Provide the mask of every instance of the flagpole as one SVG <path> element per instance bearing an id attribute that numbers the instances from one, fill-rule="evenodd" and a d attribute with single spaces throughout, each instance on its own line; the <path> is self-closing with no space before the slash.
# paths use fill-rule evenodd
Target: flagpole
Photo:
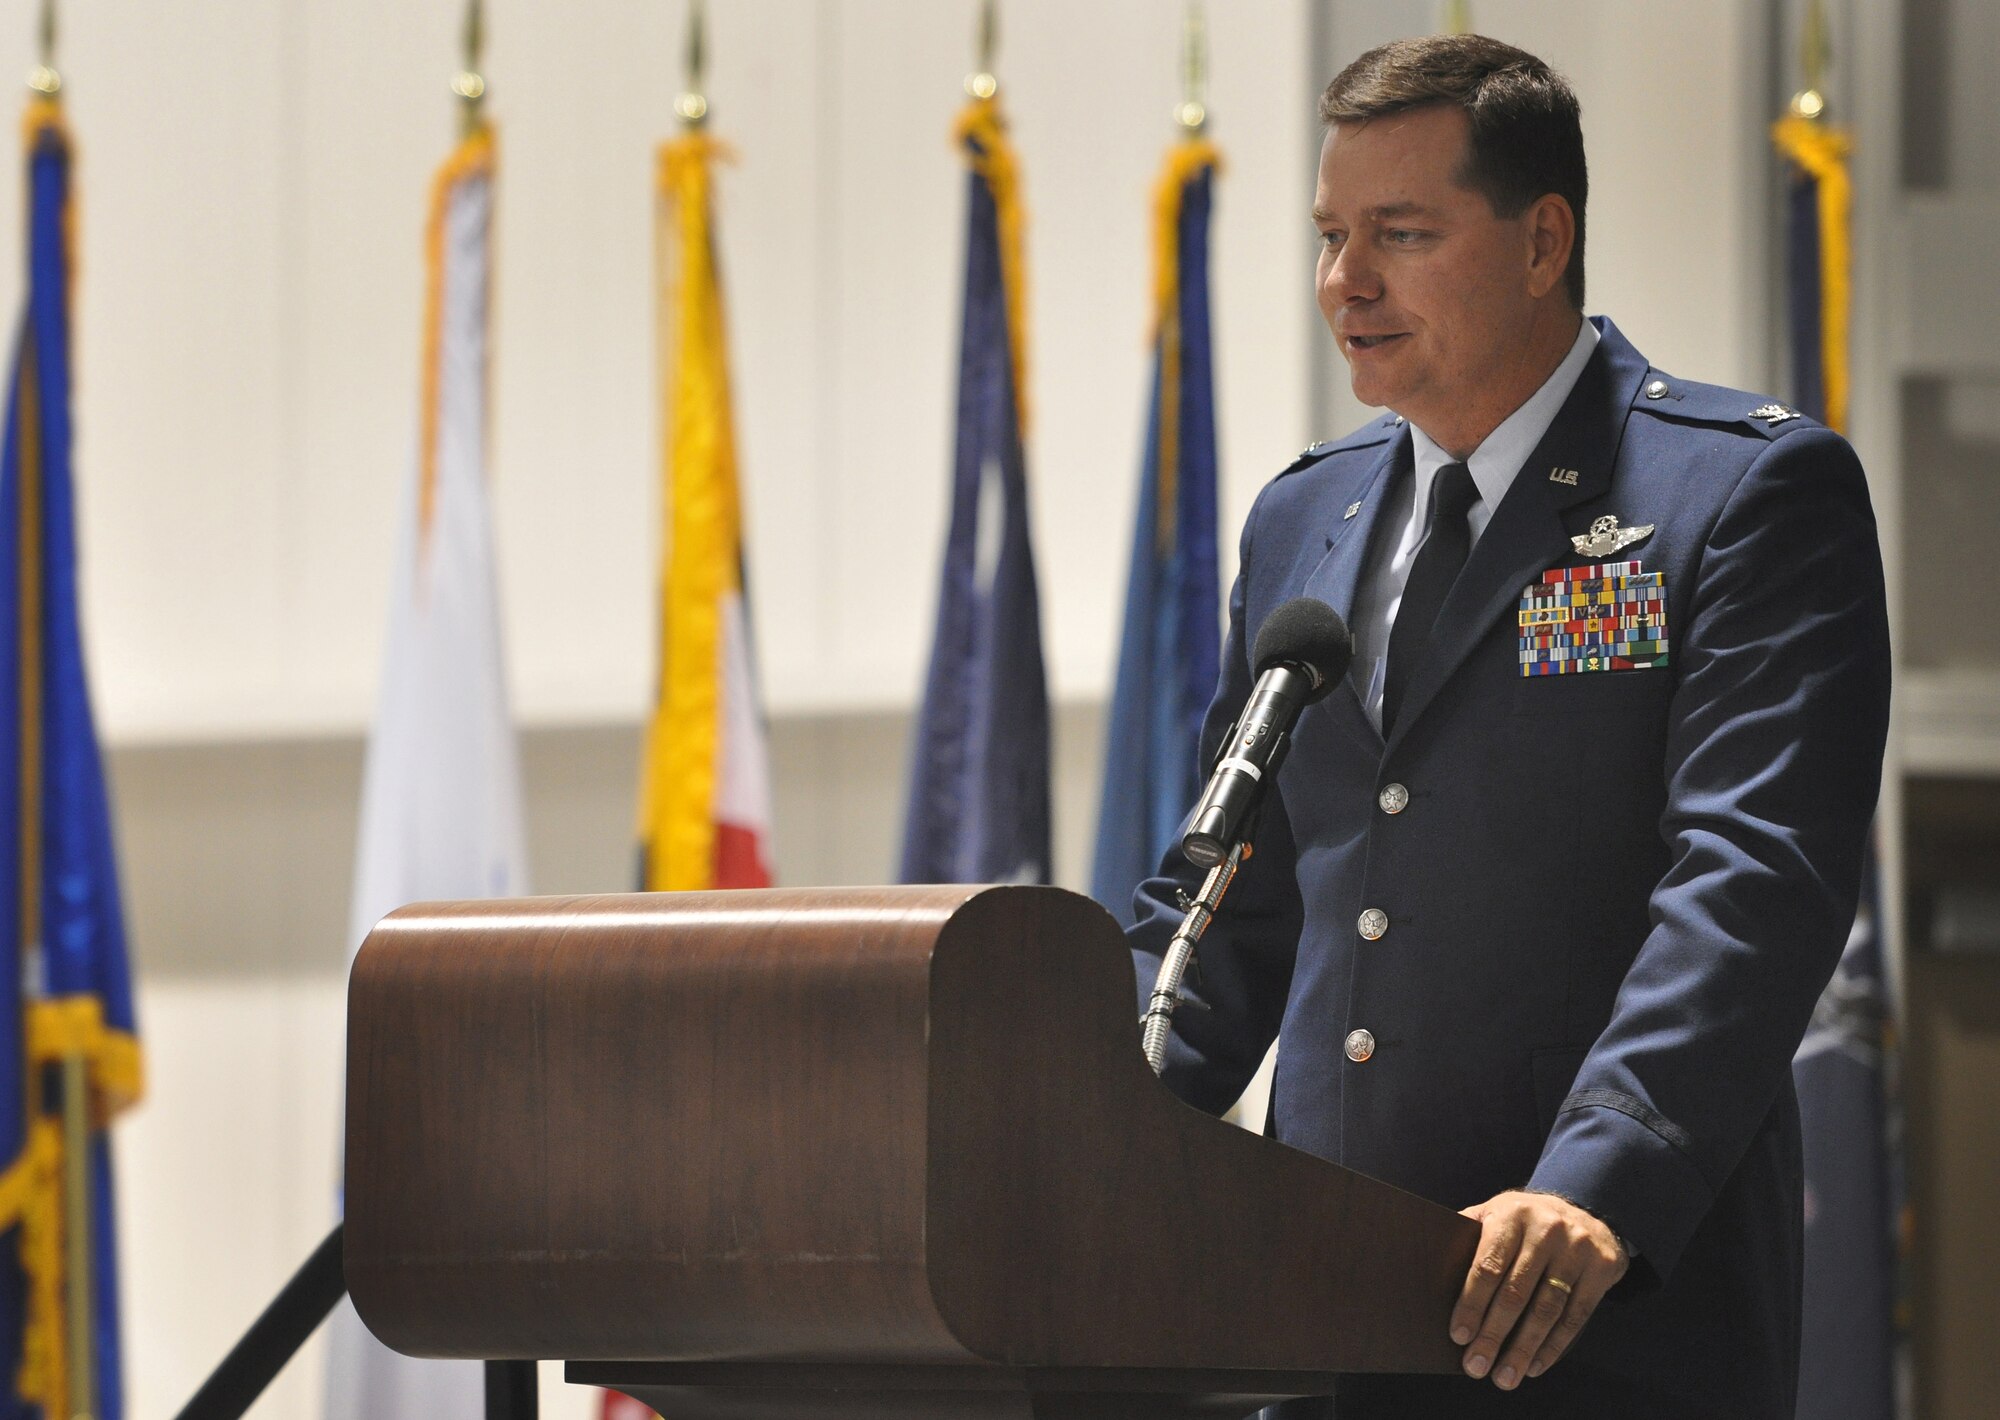
<path id="1" fill-rule="evenodd" d="M 1205 10 L 1201 0 L 1189 0 L 1183 38 L 1183 99 L 1174 112 L 1176 120 L 1191 140 L 1203 132 L 1207 119 L 1208 48 Z"/>
<path id="2" fill-rule="evenodd" d="M 94 1241 L 90 1176 L 90 1088 L 88 1060 L 80 1040 L 65 1041 L 58 1074 L 61 1111 L 65 1345 L 68 1375 L 67 1402 L 68 1420 L 93 1420 L 97 1412 L 94 1335 L 95 1302 L 93 1294 Z M 58 30 L 56 0 L 42 0 L 38 24 L 39 63 L 29 73 L 27 85 L 40 102 L 54 102 L 63 84 L 55 63 Z M 40 721 L 41 705 L 23 706 L 24 714 Z M 24 890 L 39 895 L 41 884 L 25 883 Z"/>
<path id="3" fill-rule="evenodd" d="M 63 1112 L 67 1338 L 70 1370 L 69 1407 L 73 1420 L 93 1420 L 96 1413 L 94 1354 L 93 1240 L 91 1234 L 89 1082 L 86 1057 L 73 1045 L 63 1058 L 61 1070 Z"/>
<path id="4" fill-rule="evenodd" d="M 965 89 L 974 99 L 989 100 L 997 95 L 998 81 L 994 71 L 998 44 L 998 21 L 996 0 L 981 0 L 977 33 L 976 70 L 965 79 Z"/>
<path id="5" fill-rule="evenodd" d="M 688 131 L 698 130 L 705 126 L 709 110 L 708 102 L 705 96 L 706 42 L 706 6 L 703 0 L 690 0 L 687 37 L 684 54 L 685 89 L 675 102 L 675 111 Z"/>
<path id="6" fill-rule="evenodd" d="M 44 97 L 53 97 L 61 87 L 61 78 L 54 66 L 57 29 L 56 0 L 42 0 L 38 25 L 39 63 L 30 72 L 27 83 L 32 91 Z"/>
<path id="7" fill-rule="evenodd" d="M 451 81 L 451 90 L 461 101 L 461 136 L 469 139 L 481 126 L 486 85 L 481 70 L 484 41 L 483 0 L 468 0 L 463 32 L 463 67 Z"/>
<path id="8" fill-rule="evenodd" d="M 1824 95 L 1825 70 L 1831 56 L 1824 10 L 1820 0 L 1810 0 L 1805 15 L 1800 39 L 1802 68 L 1806 85 L 1791 101 L 1791 111 L 1799 117 L 1811 121 L 1821 119 L 1827 107 Z"/>

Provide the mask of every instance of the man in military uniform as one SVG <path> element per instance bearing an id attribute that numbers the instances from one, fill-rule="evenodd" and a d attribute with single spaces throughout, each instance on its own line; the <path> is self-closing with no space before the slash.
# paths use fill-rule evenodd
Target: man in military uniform
<path id="1" fill-rule="evenodd" d="M 1165 1079 L 1189 1101 L 1220 1111 L 1240 1093 L 1274 1036 L 1280 1040 L 1270 1127 L 1278 1139 L 1463 1210 L 1483 1232 L 1457 1308 L 1436 1320 L 1463 1348 L 1463 1377 L 1355 1377 L 1333 1400 L 1339 1420 L 1389 1416 L 1790 1417 L 1796 1388 L 1802 1219 L 1798 1120 L 1789 1063 L 1851 924 L 1887 730 L 1889 649 L 1878 546 L 1862 470 L 1844 440 L 1777 403 L 1656 370 L 1607 320 L 1582 318 L 1586 174 L 1577 103 L 1565 82 L 1533 56 L 1476 35 L 1402 41 L 1365 54 L 1329 85 L 1314 220 L 1322 236 L 1317 296 L 1361 399 L 1390 411 L 1344 440 L 1316 447 L 1263 490 L 1245 525 L 1220 684 L 1203 735 L 1206 760 L 1249 693 L 1248 645 L 1271 610 L 1301 593 L 1330 602 L 1351 624 L 1358 650 L 1346 684 L 1305 712 L 1257 827 L 1256 846 L 1202 948 L 1201 1004 L 1179 1012 Z M 1133 943 L 1144 997 L 1194 874 L 1175 856 L 1141 892 Z"/>

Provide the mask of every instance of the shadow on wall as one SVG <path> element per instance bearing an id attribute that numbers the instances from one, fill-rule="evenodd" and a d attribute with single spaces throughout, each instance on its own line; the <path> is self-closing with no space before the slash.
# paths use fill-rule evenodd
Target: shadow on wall
<path id="1" fill-rule="evenodd" d="M 354 737 L 114 747 L 109 762 L 135 968 L 144 978 L 343 974 L 364 741 Z M 899 840 L 911 716 L 902 712 L 783 717 L 770 725 L 778 880 L 789 885 L 882 882 L 893 874 Z M 629 891 L 637 871 L 632 831 L 640 752 L 640 728 L 630 725 L 542 728 L 522 733 L 532 883 L 539 893 Z M 1060 880 L 1080 889 L 1087 880 L 1102 753 L 1102 706 L 1059 706 L 1054 724 L 1056 841 Z"/>

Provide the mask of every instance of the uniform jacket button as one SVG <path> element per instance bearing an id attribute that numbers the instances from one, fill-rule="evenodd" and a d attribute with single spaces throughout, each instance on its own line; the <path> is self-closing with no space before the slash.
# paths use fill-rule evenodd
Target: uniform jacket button
<path id="1" fill-rule="evenodd" d="M 1357 924 L 1360 935 L 1370 941 L 1378 940 L 1385 935 L 1389 925 L 1388 915 L 1380 909 L 1370 908 L 1360 914 Z"/>
<path id="2" fill-rule="evenodd" d="M 1669 387 L 1664 380 L 1655 379 L 1646 385 L 1645 394 L 1649 399 L 1658 400 L 1665 397 L 1669 392 Z"/>
<path id="3" fill-rule="evenodd" d="M 1391 783 L 1382 789 L 1378 797 L 1378 803 L 1382 812 L 1391 815 L 1399 814 L 1408 806 L 1410 799 L 1409 791 L 1402 783 Z"/>
<path id="4" fill-rule="evenodd" d="M 1358 1063 L 1368 1060 L 1375 1051 L 1375 1039 L 1370 1031 L 1363 1029 L 1358 1029 L 1349 1033 L 1345 1042 L 1345 1055 L 1352 1061 Z"/>

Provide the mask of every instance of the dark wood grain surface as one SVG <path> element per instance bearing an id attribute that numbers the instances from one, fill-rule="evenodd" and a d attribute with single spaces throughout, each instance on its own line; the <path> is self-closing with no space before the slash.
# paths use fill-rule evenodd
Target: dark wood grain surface
<path id="1" fill-rule="evenodd" d="M 346 1270 L 357 1309 L 380 1338 L 413 1354 L 641 1362 L 663 1387 L 674 1365 L 702 1367 L 698 1385 L 748 1404 L 747 1381 L 779 1390 L 829 1366 L 909 1367 L 962 1379 L 997 1366 L 1028 1374 L 1108 1368 L 1304 1372 L 1451 1369 L 1445 1320 L 1477 1231 L 1453 1212 L 1197 1113 L 1163 1091 L 1140 1055 L 1131 962 L 1111 918 L 1089 900 L 1049 888 L 918 887 L 622 896 L 412 906 L 384 921 L 362 949 L 350 983 Z M 719 1364 L 739 1388 L 714 1385 Z"/>
<path id="2" fill-rule="evenodd" d="M 941 931 L 932 967 L 929 1256 L 934 1295 L 956 1336 L 979 1355 L 1014 1365 L 1451 1371 L 1458 1361 L 1446 1324 L 1479 1230 L 1450 1210 L 1202 1114 L 1175 1099 L 1152 1076 L 1137 1042 L 1132 965 L 1111 919 L 1093 901 L 1060 891 L 1001 887 L 969 901 Z"/>

